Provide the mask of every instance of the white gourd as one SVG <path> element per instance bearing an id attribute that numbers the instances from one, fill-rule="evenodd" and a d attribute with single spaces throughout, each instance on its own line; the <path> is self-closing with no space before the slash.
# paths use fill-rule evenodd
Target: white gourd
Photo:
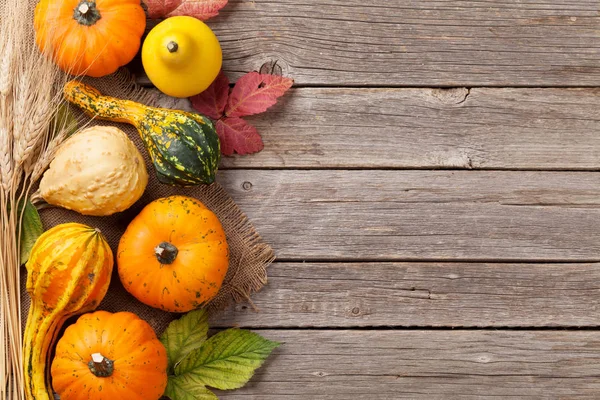
<path id="1" fill-rule="evenodd" d="M 80 131 L 68 139 L 59 149 L 40 183 L 40 195 L 50 204 L 73 210 L 85 215 L 105 216 L 126 210 L 141 197 L 147 185 L 148 177 L 145 164 L 141 154 L 123 131 L 115 127 L 103 126 L 94 126 Z"/>

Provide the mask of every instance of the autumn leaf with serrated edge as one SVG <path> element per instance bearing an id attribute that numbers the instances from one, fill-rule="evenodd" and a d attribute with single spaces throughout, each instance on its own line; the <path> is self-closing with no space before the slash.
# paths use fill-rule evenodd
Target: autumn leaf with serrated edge
<path id="1" fill-rule="evenodd" d="M 219 10 L 223 8 L 228 2 L 228 0 L 142 0 L 146 6 L 149 19 L 154 19 L 165 18 L 175 16 L 191 16 L 204 21 L 218 15 Z"/>
<path id="2" fill-rule="evenodd" d="M 204 310 L 197 310 L 199 311 L 189 312 L 179 319 L 171 322 L 165 332 L 161 335 L 160 340 L 167 350 L 168 360 L 168 374 L 173 374 L 175 365 L 185 357 L 189 353 L 202 345 L 207 338 L 208 328 L 208 316 Z"/>
<path id="3" fill-rule="evenodd" d="M 172 400 L 218 400 L 218 397 L 213 392 L 206 388 L 202 382 L 196 381 L 187 377 L 170 376 L 167 385 L 164 395 L 168 397 Z"/>
<path id="4" fill-rule="evenodd" d="M 276 104 L 278 98 L 282 96 L 293 84 L 292 79 L 276 75 L 264 74 L 260 74 L 257 72 L 251 72 L 239 78 L 229 96 L 228 103 L 225 109 L 226 116 L 231 117 L 240 117 L 252 115 L 264 112 L 270 107 Z"/>
<path id="5" fill-rule="evenodd" d="M 262 113 L 275 104 L 280 97 L 294 84 L 292 79 L 276 75 L 251 72 L 239 78 L 231 91 L 229 87 L 229 81 L 222 71 L 218 77 L 206 91 L 190 98 L 193 107 L 200 113 L 208 116 L 215 121 L 215 125 L 221 144 L 221 151 L 223 155 L 242 154 L 249 154 L 261 151 L 265 147 L 257 130 L 241 117 Z"/>
<path id="6" fill-rule="evenodd" d="M 235 117 L 228 117 L 217 120 L 215 127 L 221 141 L 221 150 L 223 154 L 230 155 L 236 152 L 241 155 L 256 153 L 260 151 L 264 148 L 264 144 L 256 128 L 241 118 Z"/>
<path id="7" fill-rule="evenodd" d="M 270 341 L 250 331 L 238 329 L 230 329 L 220 332 L 205 341 L 208 325 L 205 311 L 197 310 L 187 314 L 179 320 L 172 322 L 160 339 L 166 348 L 169 360 L 169 378 L 165 395 L 173 400 L 216 400 L 217 398 L 206 386 L 212 387 L 223 390 L 236 389 L 245 385 L 274 349 L 281 344 Z"/>

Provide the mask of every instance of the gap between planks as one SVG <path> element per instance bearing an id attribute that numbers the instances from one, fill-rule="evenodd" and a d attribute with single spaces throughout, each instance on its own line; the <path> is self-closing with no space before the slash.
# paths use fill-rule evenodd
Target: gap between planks
<path id="1" fill-rule="evenodd" d="M 600 89 L 472 89 L 469 94 L 465 88 L 443 90 L 430 89 L 293 89 L 265 114 L 247 118 L 262 135 L 266 147 L 260 153 L 248 156 L 222 157 L 221 169 L 358 170 L 421 170 L 432 169 L 455 170 L 560 171 L 600 171 L 600 120 L 597 111 L 600 106 Z M 188 100 L 176 100 L 159 95 L 159 103 L 165 107 L 192 110 Z"/>
<path id="2" fill-rule="evenodd" d="M 252 221 L 265 240 L 272 245 L 278 257 L 288 260 L 418 260 L 471 261 L 500 260 L 513 262 L 570 261 L 595 261 L 600 251 L 596 239 L 600 234 L 600 227 L 595 222 L 600 214 L 600 176 L 594 172 L 424 171 L 288 171 L 284 170 L 262 171 L 237 170 L 220 172 L 217 179 Z"/>
<path id="3" fill-rule="evenodd" d="M 266 146 L 260 153 L 248 156 L 222 157 L 221 169 L 358 170 L 420 170 L 431 169 L 454 170 L 572 171 L 600 171 L 600 140 L 600 120 L 597 111 L 600 106 L 600 89 L 473 89 L 459 88 L 444 90 L 427 88 L 415 89 L 322 89 L 293 89 L 265 114 L 246 119 L 261 133 Z M 161 106 L 192 110 L 188 99 L 176 100 L 159 95 Z"/>
<path id="4" fill-rule="evenodd" d="M 294 89 L 265 114 L 248 118 L 261 134 L 265 143 L 264 151 L 254 155 L 241 157 L 223 157 L 222 168 L 233 168 L 386 170 L 423 169 L 596 171 L 600 169 L 600 120 L 597 111 L 600 106 L 600 89 L 472 89 L 469 95 L 464 88 L 447 90 L 431 89 Z"/>
<path id="5" fill-rule="evenodd" d="M 371 263 L 295 263 L 277 262 L 269 268 L 269 282 L 264 290 L 252 296 L 251 303 L 234 305 L 212 322 L 212 326 L 221 327 L 236 325 L 253 328 L 276 328 L 337 329 L 341 328 L 386 329 L 394 328 L 436 327 L 440 329 L 465 328 L 504 329 L 508 327 L 518 329 L 537 328 L 550 330 L 586 327 L 593 329 L 600 327 L 600 284 L 600 263 L 588 264 L 547 264 L 513 263 L 509 264 L 424 262 L 406 263 L 377 262 Z"/>
<path id="6" fill-rule="evenodd" d="M 257 70 L 265 62 L 277 60 L 285 76 L 292 76 L 301 85 L 386 85 L 391 82 L 423 86 L 511 86 L 520 85 L 552 86 L 556 85 L 595 86 L 600 85 L 598 17 L 598 6 L 596 0 L 578 0 L 567 2 L 528 0 L 508 2 L 474 2 L 379 0 L 367 4 L 359 0 L 332 0 L 317 7 L 309 2 L 231 0 L 218 17 L 208 22 L 218 36 L 223 46 L 225 70 L 234 78 L 246 71 Z"/>
<path id="7" fill-rule="evenodd" d="M 596 399 L 600 388 L 600 331 L 531 331 L 443 330 L 379 331 L 347 330 L 332 331 L 306 330 L 265 330 L 260 333 L 268 338 L 283 343 L 257 372 L 248 386 L 232 392 L 218 392 L 220 399 L 299 399 L 326 400 L 356 398 L 373 400 L 424 399 L 430 400 L 506 398 L 559 399 L 567 398 Z"/>
<path id="8" fill-rule="evenodd" d="M 524 326 L 520 327 L 502 326 L 463 327 L 427 326 L 429 325 L 417 326 L 352 326 L 352 325 L 336 327 L 278 327 L 274 326 L 270 327 L 252 326 L 243 326 L 239 324 L 235 324 L 230 326 L 211 326 L 210 333 L 216 333 L 231 328 L 241 328 L 258 332 L 264 331 L 301 332 L 307 332 L 316 331 L 325 332 L 348 331 L 363 331 L 367 332 L 374 331 L 391 331 L 395 332 L 428 331 L 462 331 L 466 332 L 473 331 L 506 332 L 574 332 L 583 331 L 600 332 L 600 325 L 579 327 L 575 326 L 557 327 L 546 327 Z"/>

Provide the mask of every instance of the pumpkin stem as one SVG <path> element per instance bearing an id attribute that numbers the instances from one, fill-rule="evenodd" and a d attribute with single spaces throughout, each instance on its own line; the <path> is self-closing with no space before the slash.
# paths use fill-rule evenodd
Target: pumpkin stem
<path id="1" fill-rule="evenodd" d="M 100 377 L 109 377 L 113 374 L 114 370 L 114 361 L 110 360 L 99 353 L 93 353 L 92 356 L 92 360 L 89 361 L 88 366 L 90 370 L 95 376 Z"/>
<path id="2" fill-rule="evenodd" d="M 161 242 L 155 249 L 155 254 L 158 260 L 162 264 L 172 264 L 175 260 L 178 254 L 178 249 L 172 244 L 168 242 Z"/>
<path id="3" fill-rule="evenodd" d="M 91 0 L 87 1 L 83 0 L 74 8 L 73 18 L 81 25 L 89 26 L 94 25 L 97 21 L 101 19 L 101 15 L 98 9 L 97 9 L 95 0 Z"/>
<path id="4" fill-rule="evenodd" d="M 167 48 L 170 53 L 174 53 L 178 51 L 179 46 L 176 42 L 172 41 L 171 41 L 167 44 Z"/>

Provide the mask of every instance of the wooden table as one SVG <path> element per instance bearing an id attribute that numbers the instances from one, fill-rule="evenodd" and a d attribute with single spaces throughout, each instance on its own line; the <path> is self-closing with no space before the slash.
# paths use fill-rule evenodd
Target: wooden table
<path id="1" fill-rule="evenodd" d="M 392 0 L 262 1 L 231 0 L 218 18 L 209 21 L 223 44 L 226 71 L 232 79 L 274 60 L 297 83 L 285 99 L 268 113 L 251 119 L 265 140 L 265 151 L 255 156 L 226 158 L 219 179 L 277 253 L 267 287 L 251 299 L 260 312 L 247 305 L 237 305 L 213 323 L 219 327 L 237 325 L 255 330 L 272 339 L 285 342 L 245 389 L 219 394 L 222 399 L 369 399 L 474 399 L 479 398 L 600 399 L 600 81 L 600 3 L 596 0 Z"/>

